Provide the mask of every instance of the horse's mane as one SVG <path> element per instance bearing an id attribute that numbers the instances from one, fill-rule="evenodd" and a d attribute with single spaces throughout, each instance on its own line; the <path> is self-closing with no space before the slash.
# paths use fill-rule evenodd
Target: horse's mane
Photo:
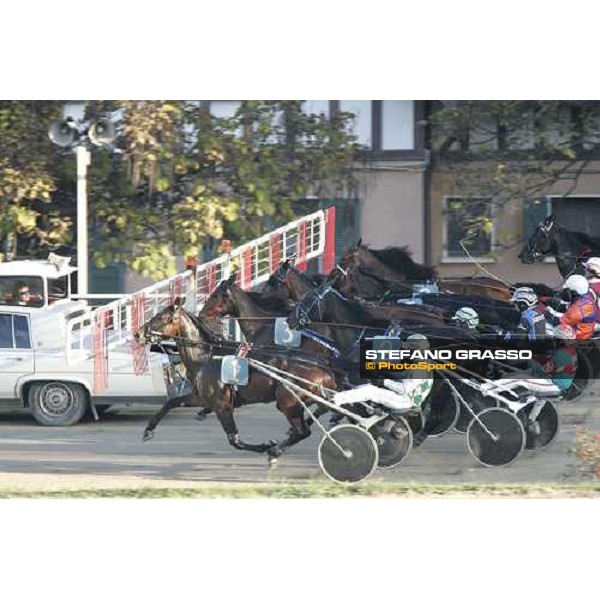
<path id="1" fill-rule="evenodd" d="M 260 292 L 246 292 L 254 304 L 263 311 L 273 313 L 273 312 L 284 313 L 288 313 L 289 311 L 288 301 L 275 294 L 268 294 Z"/>
<path id="2" fill-rule="evenodd" d="M 437 271 L 432 267 L 415 262 L 412 257 L 412 253 L 408 246 L 400 246 L 398 247 L 390 246 L 377 250 L 372 249 L 367 245 L 362 246 L 377 257 L 380 261 L 393 268 L 400 271 L 407 271 L 406 275 L 416 274 L 427 279 L 437 279 Z"/>
<path id="3" fill-rule="evenodd" d="M 594 237 L 584 232 L 580 232 L 569 230 L 564 227 L 560 225 L 556 224 L 559 228 L 561 230 L 585 246 L 589 246 L 591 249 L 600 251 L 600 237 Z"/>

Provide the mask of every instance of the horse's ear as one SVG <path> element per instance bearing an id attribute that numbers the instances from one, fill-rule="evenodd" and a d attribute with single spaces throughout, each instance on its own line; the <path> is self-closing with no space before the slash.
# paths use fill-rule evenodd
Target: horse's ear
<path id="1" fill-rule="evenodd" d="M 358 249 L 361 245 L 362 247 L 362 237 L 360 237 L 357 242 L 356 245 L 356 246 Z"/>
<path id="2" fill-rule="evenodd" d="M 181 297 L 177 297 L 174 302 L 174 306 L 177 310 L 178 309 L 182 307 L 184 303 L 182 298 Z"/>
<path id="3" fill-rule="evenodd" d="M 549 225 L 555 223 L 556 219 L 556 215 L 553 213 L 552 213 L 546 218 L 545 223 Z"/>

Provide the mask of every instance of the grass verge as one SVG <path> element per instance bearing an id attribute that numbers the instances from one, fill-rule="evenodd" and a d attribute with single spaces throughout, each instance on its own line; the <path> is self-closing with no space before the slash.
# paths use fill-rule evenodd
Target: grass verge
<path id="1" fill-rule="evenodd" d="M 600 483 L 562 484 L 498 484 L 492 485 L 460 484 L 456 485 L 380 483 L 375 482 L 356 485 L 338 485 L 326 482 L 309 482 L 302 483 L 228 484 L 219 485 L 211 484 L 190 488 L 162 488 L 154 487 L 90 489 L 40 490 L 0 490 L 0 499 L 35 498 L 57 499 L 116 498 L 163 499 L 167 498 L 212 499 L 232 498 L 237 499 L 256 499 L 279 498 L 283 499 L 314 498 L 374 498 L 378 497 L 419 498 L 580 498 L 600 498 Z"/>

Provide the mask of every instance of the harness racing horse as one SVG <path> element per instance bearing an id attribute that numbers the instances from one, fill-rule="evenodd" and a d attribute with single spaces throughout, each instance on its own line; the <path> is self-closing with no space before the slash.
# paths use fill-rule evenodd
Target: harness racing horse
<path id="1" fill-rule="evenodd" d="M 343 269 L 348 271 L 346 288 L 340 288 L 342 292 L 364 298 L 380 297 L 387 293 L 412 293 L 413 284 L 428 281 L 437 281 L 440 291 L 447 292 L 478 295 L 505 301 L 510 299 L 510 286 L 490 277 L 480 277 L 452 278 L 440 280 L 434 268 L 414 262 L 409 250 L 404 247 L 392 247 L 381 250 L 373 250 L 363 245 L 359 244 L 344 255 L 341 265 Z"/>
<path id="2" fill-rule="evenodd" d="M 357 315 L 363 320 L 377 322 L 385 329 L 389 321 L 399 321 L 410 324 L 435 323 L 441 323 L 444 319 L 444 311 L 433 306 L 417 306 L 371 303 L 352 298 L 342 292 L 344 299 L 355 306 Z M 276 290 L 278 286 L 283 286 L 287 291 L 291 299 L 298 302 L 305 296 L 316 289 L 314 283 L 303 273 L 294 268 L 289 261 L 285 261 L 269 280 L 269 287 Z M 320 285 L 320 289 L 325 289 L 327 284 L 337 289 L 336 283 L 344 277 L 342 270 L 336 269 L 328 276 L 327 280 Z"/>
<path id="3" fill-rule="evenodd" d="M 237 449 L 267 454 L 271 463 L 288 448 L 309 436 L 311 431 L 304 417 L 304 409 L 298 398 L 311 402 L 304 394 L 291 391 L 281 383 L 251 368 L 248 385 L 239 387 L 223 384 L 220 379 L 221 361 L 215 356 L 234 355 L 239 348 L 238 344 L 220 342 L 214 338 L 201 319 L 191 316 L 178 301 L 173 305 L 164 309 L 147 322 L 134 336 L 141 343 L 155 342 L 159 339 L 175 339 L 193 391 L 189 405 L 203 407 L 215 412 L 227 436 L 229 443 Z M 271 441 L 260 444 L 250 444 L 241 440 L 233 415 L 235 407 L 247 404 L 276 402 L 278 410 L 284 414 L 291 426 L 287 438 L 280 442 Z M 274 367 L 311 382 L 311 391 L 318 392 L 321 386 L 335 390 L 335 379 L 326 367 L 292 353 L 274 349 L 250 349 L 250 355 Z M 143 441 L 153 438 L 155 427 L 170 410 L 183 404 L 181 398 L 167 400 L 158 413 L 152 417 L 144 432 Z"/>
<path id="4" fill-rule="evenodd" d="M 540 223 L 529 239 L 519 255 L 523 264 L 530 264 L 541 261 L 545 258 L 551 256 L 555 257 L 557 266 L 562 277 L 565 278 L 572 274 L 583 274 L 582 263 L 592 256 L 600 256 L 600 238 L 596 238 L 583 233 L 567 230 L 556 222 L 556 216 L 552 214 Z"/>
<path id="5" fill-rule="evenodd" d="M 235 282 L 235 273 L 229 279 L 221 281 L 215 290 L 208 299 L 200 312 L 201 317 L 211 319 L 217 317 L 231 316 L 237 320 L 246 339 L 251 342 L 266 345 L 272 345 L 274 337 L 274 322 L 277 317 L 287 317 L 291 309 L 291 303 L 276 291 L 267 295 L 242 290 Z"/>

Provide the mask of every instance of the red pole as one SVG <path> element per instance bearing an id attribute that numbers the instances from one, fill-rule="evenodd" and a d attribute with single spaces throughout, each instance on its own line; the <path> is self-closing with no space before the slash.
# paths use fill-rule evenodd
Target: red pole
<path id="1" fill-rule="evenodd" d="M 242 281 L 241 285 L 242 289 L 247 290 L 251 287 L 252 273 L 252 248 L 248 246 L 242 253 L 242 259 L 241 263 L 242 271 Z"/>
<path id="2" fill-rule="evenodd" d="M 277 233 L 273 233 L 270 238 L 270 246 L 269 250 L 270 258 L 270 269 L 271 273 L 278 269 L 281 263 L 281 236 Z"/>
<path id="3" fill-rule="evenodd" d="M 324 274 L 328 274 L 336 265 L 335 215 L 336 207 L 331 207 L 325 211 L 325 219 L 326 221 L 325 226 L 326 230 L 325 237 L 325 245 L 322 263 L 322 269 Z"/>
<path id="4" fill-rule="evenodd" d="M 298 228 L 298 254 L 297 258 L 296 267 L 299 271 L 306 271 L 307 267 L 306 257 L 307 243 L 307 225 L 306 221 L 300 221 Z"/>

